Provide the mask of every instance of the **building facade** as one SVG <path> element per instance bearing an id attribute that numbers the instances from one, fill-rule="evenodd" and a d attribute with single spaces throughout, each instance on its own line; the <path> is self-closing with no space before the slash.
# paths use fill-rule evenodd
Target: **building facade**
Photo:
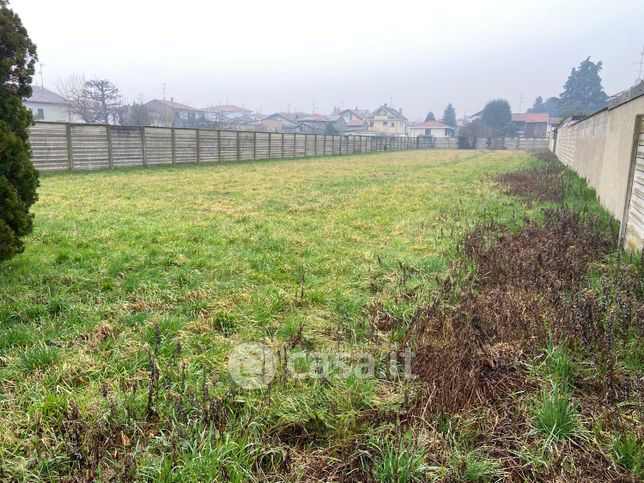
<path id="1" fill-rule="evenodd" d="M 424 121 L 426 122 L 410 125 L 407 134 L 413 137 L 424 136 L 441 137 L 439 138 L 451 137 L 455 135 L 455 128 L 446 125 L 436 121 Z"/>
<path id="2" fill-rule="evenodd" d="M 33 117 L 35 121 L 59 122 L 81 122 L 72 113 L 71 105 L 65 98 L 41 86 L 32 86 L 32 96 L 23 100 L 23 104 L 32 111 Z"/>
<path id="3" fill-rule="evenodd" d="M 205 112 L 200 109 L 176 102 L 157 99 L 153 99 L 144 105 L 149 110 L 153 125 L 157 126 L 172 127 L 194 127 L 206 120 Z"/>
<path id="4" fill-rule="evenodd" d="M 368 131 L 372 132 L 403 136 L 407 133 L 407 128 L 408 120 L 402 113 L 402 109 L 396 110 L 384 104 L 365 117 L 367 124 Z"/>

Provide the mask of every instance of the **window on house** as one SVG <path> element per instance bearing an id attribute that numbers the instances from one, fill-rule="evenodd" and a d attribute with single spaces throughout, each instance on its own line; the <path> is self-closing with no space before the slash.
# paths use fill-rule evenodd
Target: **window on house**
<path id="1" fill-rule="evenodd" d="M 44 120 L 44 109 L 37 109 L 37 113 L 35 117 L 36 120 Z"/>
<path id="2" fill-rule="evenodd" d="M 374 125 L 373 121 L 370 121 L 369 124 L 370 127 L 373 127 Z"/>
<path id="3" fill-rule="evenodd" d="M 391 122 L 391 127 L 394 127 L 394 122 Z"/>

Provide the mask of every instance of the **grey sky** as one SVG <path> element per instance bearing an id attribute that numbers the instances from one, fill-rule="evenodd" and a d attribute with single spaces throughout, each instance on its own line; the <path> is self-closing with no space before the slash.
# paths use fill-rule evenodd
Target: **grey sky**
<path id="1" fill-rule="evenodd" d="M 439 117 L 448 101 L 453 103 L 459 116 L 477 111 L 491 98 L 508 98 L 514 111 L 527 108 L 538 94 L 546 97 L 559 94 L 571 68 L 589 55 L 604 62 L 603 81 L 609 95 L 630 86 L 637 78 L 639 56 L 644 44 L 644 1 L 640 0 L 442 1 L 383 2 L 354 0 L 314 2 L 269 0 L 246 1 L 36 0 L 11 0 L 10 4 L 20 16 L 37 45 L 46 87 L 54 88 L 56 79 L 78 72 L 115 81 L 126 100 L 162 98 L 162 84 L 166 84 L 166 97 L 198 107 L 227 101 L 267 113 L 286 109 L 312 111 L 324 113 L 339 105 L 372 109 L 384 102 L 392 102 L 411 118 L 420 118 L 431 109 Z"/>

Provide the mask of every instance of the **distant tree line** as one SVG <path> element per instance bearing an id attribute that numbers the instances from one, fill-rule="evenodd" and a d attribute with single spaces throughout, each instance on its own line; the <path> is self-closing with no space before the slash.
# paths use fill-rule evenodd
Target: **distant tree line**
<path id="1" fill-rule="evenodd" d="M 572 115 L 588 115 L 606 106 L 608 98 L 602 86 L 599 74 L 602 68 L 602 62 L 593 63 L 589 57 L 572 70 L 559 97 L 551 97 L 545 100 L 540 95 L 536 98 L 532 107 L 527 111 L 534 113 L 547 113 L 552 117 L 568 117 Z M 516 135 L 516 127 L 512 121 L 512 113 L 509 102 L 500 98 L 488 102 L 478 118 L 459 129 L 459 137 L 464 139 L 479 137 L 512 137 Z"/>

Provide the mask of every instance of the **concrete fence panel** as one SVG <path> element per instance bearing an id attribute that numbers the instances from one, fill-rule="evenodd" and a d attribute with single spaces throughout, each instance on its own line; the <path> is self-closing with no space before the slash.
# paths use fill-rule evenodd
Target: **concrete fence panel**
<path id="1" fill-rule="evenodd" d="M 230 161 L 339 155 L 358 153 L 437 148 L 458 148 L 458 138 L 407 137 L 289 133 L 275 133 L 244 131 L 225 131 L 178 128 L 123 126 L 38 122 L 31 128 L 30 135 L 34 166 L 41 171 L 86 170 L 127 167 Z M 516 149 L 520 143 L 501 139 L 478 138 L 475 143 L 479 149 L 489 149 L 498 145 L 500 149 Z M 520 140 L 524 148 L 530 149 L 547 140 Z"/>
<path id="2" fill-rule="evenodd" d="M 639 197 L 641 187 L 639 147 L 641 140 L 641 117 L 644 113 L 644 81 L 620 95 L 610 100 L 608 107 L 581 120 L 566 120 L 556 132 L 553 143 L 554 151 L 562 162 L 587 179 L 589 185 L 595 188 L 600 202 L 613 216 L 621 222 L 621 243 L 631 248 L 642 249 L 636 230 L 640 212 Z M 628 232 L 628 221 L 631 214 L 634 228 Z M 633 241 L 627 243 L 627 233 Z"/>

